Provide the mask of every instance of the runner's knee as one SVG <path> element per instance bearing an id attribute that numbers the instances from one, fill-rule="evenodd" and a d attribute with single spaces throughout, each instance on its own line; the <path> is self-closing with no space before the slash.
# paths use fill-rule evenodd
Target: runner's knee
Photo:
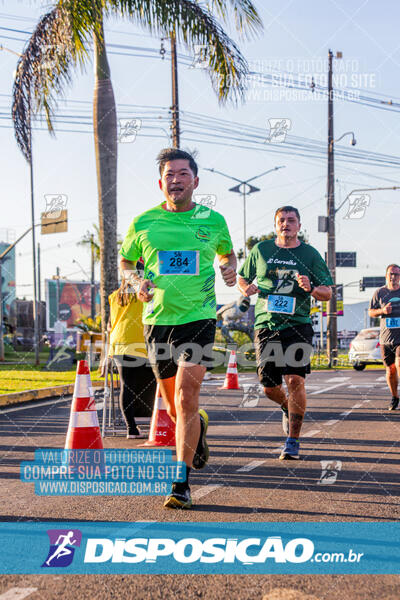
<path id="1" fill-rule="evenodd" d="M 264 392 L 267 397 L 270 398 L 275 395 L 278 390 L 279 390 L 280 386 L 275 386 L 273 387 L 264 387 Z"/>
<path id="2" fill-rule="evenodd" d="M 303 377 L 293 374 L 291 374 L 286 377 L 286 382 L 289 389 L 294 391 L 297 390 L 304 388 L 305 381 Z"/>

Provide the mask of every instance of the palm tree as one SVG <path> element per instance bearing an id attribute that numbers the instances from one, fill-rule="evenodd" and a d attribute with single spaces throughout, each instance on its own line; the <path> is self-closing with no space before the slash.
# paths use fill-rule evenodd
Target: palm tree
<path id="1" fill-rule="evenodd" d="M 229 6 L 233 11 L 237 29 L 242 34 L 251 34 L 262 28 L 261 20 L 251 0 L 210 0 L 208 11 L 193 0 L 58 0 L 50 11 L 41 18 L 18 62 L 14 84 L 12 111 L 17 142 L 27 161 L 31 159 L 31 116 L 45 111 L 49 131 L 54 134 L 52 121 L 59 96 L 72 81 L 73 70 L 79 66 L 83 68 L 90 58 L 91 42 L 93 46 L 95 69 L 95 80 L 93 118 L 98 190 L 98 204 L 100 239 L 100 288 L 103 331 L 108 319 L 108 296 L 118 285 L 116 184 L 117 180 L 117 129 L 116 108 L 105 44 L 103 24 L 104 17 L 115 15 L 126 17 L 160 37 L 167 37 L 172 32 L 188 49 L 197 44 L 213 48 L 208 57 L 211 83 L 221 103 L 231 99 L 234 103 L 244 97 L 247 63 L 236 45 L 227 35 L 212 15 L 212 9 L 224 20 L 228 20 Z"/>
<path id="2" fill-rule="evenodd" d="M 100 260 L 100 250 L 101 246 L 100 241 L 100 231 L 98 225 L 92 223 L 93 232 L 88 230 L 77 243 L 78 246 L 81 246 L 87 249 L 91 252 L 93 247 L 94 258 L 94 262 L 99 264 Z M 119 249 L 124 241 L 117 234 L 117 248 Z"/>

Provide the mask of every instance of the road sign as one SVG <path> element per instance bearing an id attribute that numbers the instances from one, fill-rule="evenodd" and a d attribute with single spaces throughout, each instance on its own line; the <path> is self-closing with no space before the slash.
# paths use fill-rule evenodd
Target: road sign
<path id="1" fill-rule="evenodd" d="M 68 231 L 68 213 L 66 209 L 57 211 L 41 213 L 41 234 L 48 234 L 64 232 Z"/>
<path id="2" fill-rule="evenodd" d="M 336 267 L 356 267 L 356 252 L 336 252 Z M 325 253 L 325 262 L 327 262 L 327 253 Z"/>
<path id="3" fill-rule="evenodd" d="M 356 267 L 356 252 L 336 252 L 336 266 L 339 267 Z"/>
<path id="4" fill-rule="evenodd" d="M 386 282 L 386 278 L 383 276 L 376 276 L 374 277 L 363 277 L 360 281 L 360 291 L 364 291 L 366 287 L 367 288 L 377 288 L 382 287 L 384 286 Z"/>

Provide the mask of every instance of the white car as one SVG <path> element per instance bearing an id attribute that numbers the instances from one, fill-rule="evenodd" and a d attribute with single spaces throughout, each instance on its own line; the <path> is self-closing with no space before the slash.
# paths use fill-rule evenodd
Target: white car
<path id="1" fill-rule="evenodd" d="M 367 364 L 381 364 L 383 363 L 380 350 L 379 336 L 380 330 L 379 326 L 366 329 L 362 329 L 352 341 L 351 340 L 348 356 L 349 360 L 352 364 L 354 369 L 358 371 L 364 370 Z"/>

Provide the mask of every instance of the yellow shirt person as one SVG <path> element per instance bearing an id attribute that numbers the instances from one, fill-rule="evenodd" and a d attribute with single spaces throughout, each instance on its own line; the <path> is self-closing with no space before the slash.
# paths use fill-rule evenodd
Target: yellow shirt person
<path id="1" fill-rule="evenodd" d="M 109 297 L 111 329 L 110 333 L 109 356 L 127 355 L 147 357 L 144 337 L 143 332 L 142 315 L 143 303 L 138 301 L 135 294 L 125 292 L 120 288 L 112 293 Z M 127 302 L 127 304 L 122 303 Z"/>
<path id="2" fill-rule="evenodd" d="M 156 381 L 148 361 L 143 333 L 142 314 L 143 304 L 138 301 L 135 294 L 127 291 L 127 287 L 123 282 L 119 289 L 115 291 L 109 296 L 110 312 L 110 335 L 109 356 L 113 358 L 117 366 L 121 383 L 120 398 L 120 406 L 127 428 L 127 439 L 144 437 L 136 425 L 135 417 L 150 416 L 152 412 L 156 390 Z"/>

